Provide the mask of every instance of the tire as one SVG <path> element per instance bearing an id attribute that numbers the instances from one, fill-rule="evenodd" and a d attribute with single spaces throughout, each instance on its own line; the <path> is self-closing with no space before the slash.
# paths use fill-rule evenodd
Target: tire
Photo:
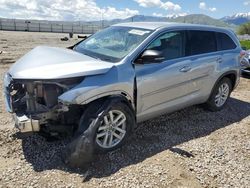
<path id="1" fill-rule="evenodd" d="M 93 153 L 104 153 L 115 150 L 120 147 L 125 143 L 131 132 L 136 123 L 135 119 L 135 115 L 132 109 L 125 101 L 118 98 L 111 98 L 106 101 L 102 103 L 98 102 L 91 103 L 84 112 L 80 120 L 78 129 L 75 134 L 72 140 L 68 145 L 65 150 L 63 157 L 65 162 L 72 167 L 81 167 L 89 161 L 93 159 Z M 118 119 L 117 123 L 111 124 L 111 116 L 111 111 L 113 116 L 113 120 Z M 114 138 L 112 142 L 110 141 L 112 137 Z M 99 122 L 98 124 L 95 122 Z M 121 123 L 121 125 L 117 125 Z"/>
<path id="2" fill-rule="evenodd" d="M 221 110 L 225 106 L 232 91 L 232 83 L 230 79 L 226 77 L 224 77 L 217 83 L 212 92 L 208 100 L 205 104 L 205 108 L 209 110 L 214 112 L 217 111 Z"/>
<path id="3" fill-rule="evenodd" d="M 120 115 L 125 115 L 126 120 L 125 121 L 125 133 L 122 137 L 121 141 L 117 142 L 118 143 L 111 147 L 103 147 L 101 143 L 96 141 L 99 140 L 99 141 L 101 140 L 97 138 L 98 133 L 99 135 L 103 132 L 97 130 L 97 132 L 95 136 L 94 148 L 94 152 L 97 153 L 104 153 L 115 150 L 116 149 L 122 146 L 126 141 L 130 134 L 133 127 L 135 127 L 135 115 L 131 109 L 127 104 L 123 102 L 118 102 L 120 103 L 115 103 L 110 109 L 108 113 L 112 112 L 117 114 L 118 116 L 120 112 L 122 114 Z M 79 132 L 82 132 L 82 130 L 86 130 L 86 129 L 89 125 L 91 123 L 92 119 L 95 119 L 98 115 L 96 112 L 95 107 L 91 107 L 91 105 L 88 110 L 86 112 L 82 117 L 80 121 L 79 127 L 83 127 L 83 129 Z M 108 139 L 110 140 L 111 135 L 109 135 Z M 105 116 L 108 117 L 110 117 L 110 115 Z M 102 120 L 102 123 L 104 123 L 104 120 Z"/>

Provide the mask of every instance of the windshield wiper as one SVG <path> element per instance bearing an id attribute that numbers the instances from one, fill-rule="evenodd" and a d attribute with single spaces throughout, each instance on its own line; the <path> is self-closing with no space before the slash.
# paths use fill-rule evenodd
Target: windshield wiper
<path id="1" fill-rule="evenodd" d="M 106 61 L 111 61 L 111 58 L 101 58 L 101 60 Z"/>
<path id="2" fill-rule="evenodd" d="M 103 57 L 101 58 L 93 55 L 87 54 L 83 54 L 89 56 L 95 59 L 105 61 L 111 61 L 111 58 Z"/>

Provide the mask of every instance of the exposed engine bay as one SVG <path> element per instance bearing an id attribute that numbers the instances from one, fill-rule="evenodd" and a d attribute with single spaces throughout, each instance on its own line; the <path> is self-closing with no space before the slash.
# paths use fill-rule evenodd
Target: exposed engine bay
<path id="1" fill-rule="evenodd" d="M 82 81 L 83 81 L 83 77 L 79 77 L 75 78 L 54 80 L 11 80 L 9 84 L 5 89 L 5 91 L 7 106 L 9 106 L 9 111 L 13 113 L 16 124 L 17 128 L 23 129 L 23 132 L 28 132 L 31 126 L 31 131 L 35 132 L 40 131 L 47 132 L 51 134 L 56 134 L 66 132 L 73 129 L 78 122 L 80 118 L 82 107 L 74 105 L 65 106 L 58 101 L 58 97 L 65 92 L 69 90 L 75 86 Z M 24 130 L 24 126 L 26 126 L 26 130 Z"/>

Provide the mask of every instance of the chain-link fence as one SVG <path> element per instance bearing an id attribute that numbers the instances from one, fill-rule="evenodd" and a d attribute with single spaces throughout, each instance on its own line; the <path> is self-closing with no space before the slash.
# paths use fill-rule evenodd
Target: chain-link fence
<path id="1" fill-rule="evenodd" d="M 88 34 L 92 34 L 101 29 L 104 27 L 103 22 L 90 23 L 86 22 L 73 22 L 53 21 L 32 20 L 8 19 L 2 18 L 1 18 L 0 19 L 0 30 L 15 31 L 20 31 L 41 32 L 46 32 L 65 33 L 69 33 Z"/>

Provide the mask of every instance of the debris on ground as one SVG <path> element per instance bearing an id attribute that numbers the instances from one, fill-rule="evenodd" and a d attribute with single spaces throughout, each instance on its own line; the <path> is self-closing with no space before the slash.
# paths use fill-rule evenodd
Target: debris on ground
<path id="1" fill-rule="evenodd" d="M 65 37 L 61 38 L 61 41 L 68 41 L 70 39 L 68 37 Z"/>

